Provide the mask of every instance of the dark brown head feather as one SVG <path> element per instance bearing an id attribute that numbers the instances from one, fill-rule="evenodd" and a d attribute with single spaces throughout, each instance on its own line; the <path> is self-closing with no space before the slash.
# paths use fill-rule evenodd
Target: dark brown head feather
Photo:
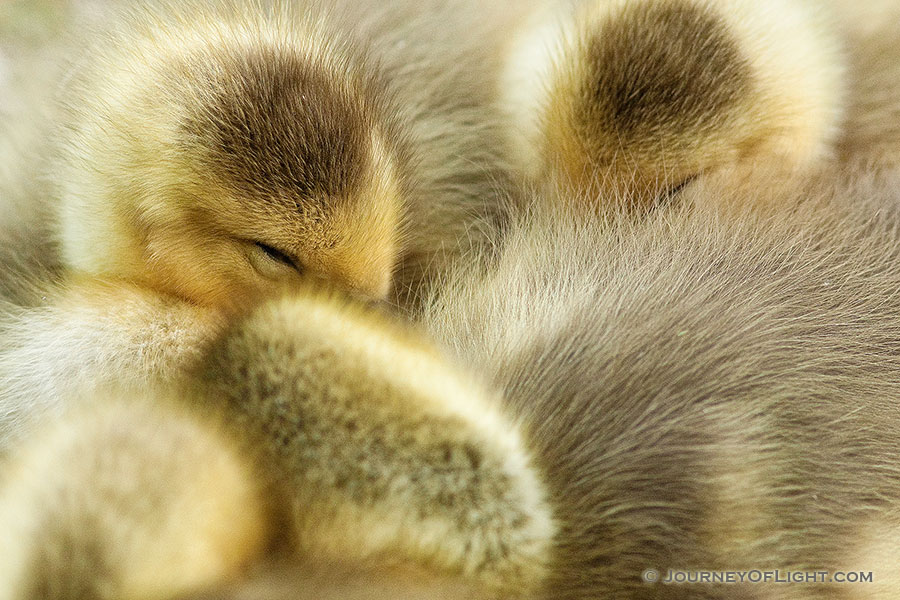
<path id="1" fill-rule="evenodd" d="M 680 2 L 659 2 L 655 1 L 630 5 L 585 42 L 587 74 L 576 108 L 576 120 L 585 140 L 605 140 L 614 135 L 624 143 L 656 141 L 655 146 L 666 145 L 690 132 L 707 130 L 743 96 L 751 84 L 750 68 L 724 22 L 698 6 Z M 599 127 L 603 135 L 592 134 Z"/>
<path id="2" fill-rule="evenodd" d="M 188 145 L 201 145 L 206 168 L 239 194 L 263 199 L 277 197 L 319 202 L 349 198 L 362 184 L 371 159 L 373 115 L 351 82 L 343 82 L 324 65 L 306 58 L 295 51 L 268 47 L 262 47 L 235 54 L 219 67 L 199 61 L 192 68 L 194 78 L 212 78 L 206 87 L 211 91 L 186 118 L 181 125 Z"/>

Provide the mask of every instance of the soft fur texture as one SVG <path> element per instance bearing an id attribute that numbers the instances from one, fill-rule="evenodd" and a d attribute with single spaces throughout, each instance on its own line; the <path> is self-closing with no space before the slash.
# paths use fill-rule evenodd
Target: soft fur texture
<path id="1" fill-rule="evenodd" d="M 844 27 L 848 60 L 847 74 L 849 90 L 848 104 L 844 132 L 839 145 L 842 158 L 867 164 L 900 165 L 900 63 L 893 59 L 898 55 L 897 40 L 900 35 L 900 5 L 890 0 L 872 0 L 863 4 L 847 0 L 829 0 L 829 4 Z"/>
<path id="2" fill-rule="evenodd" d="M 87 396 L 112 384 L 140 390 L 152 384 L 177 381 L 201 357 L 201 348 L 224 324 L 221 315 L 134 285 L 108 281 L 82 280 L 59 286 L 44 286 L 42 304 L 25 308 L 8 303 L 0 304 L 0 446 L 0 456 L 19 441 L 31 424 L 63 411 L 73 397 Z"/>
<path id="3" fill-rule="evenodd" d="M 832 154 L 844 104 L 844 81 L 840 45 L 822 3 L 806 0 L 749 1 L 739 0 L 588 0 L 539 3 L 530 20 L 517 30 L 500 83 L 501 104 L 509 116 L 510 153 L 524 174 L 573 186 L 581 194 L 601 184 L 607 194 L 621 191 L 623 185 L 636 188 L 647 204 L 670 188 L 701 174 L 761 157 L 771 157 L 804 167 Z"/>
<path id="4" fill-rule="evenodd" d="M 774 587 L 750 586 L 655 588 L 640 581 L 643 569 L 870 569 L 849 548 L 867 545 L 874 515 L 895 515 L 900 507 L 900 408 L 900 333 L 897 322 L 900 275 L 900 187 L 896 176 L 833 178 L 823 172 L 810 179 L 784 179 L 772 190 L 751 179 L 743 189 L 730 177 L 705 181 L 685 190 L 682 203 L 656 212 L 640 224 L 619 212 L 592 220 L 564 209 L 568 199 L 541 197 L 505 236 L 499 258 L 448 280 L 421 319 L 430 331 L 503 392 L 509 410 L 521 420 L 550 482 L 561 528 L 546 598 L 736 598 L 865 598 L 867 586 Z M 894 580 L 889 568 L 875 573 L 876 581 Z"/>
<path id="5" fill-rule="evenodd" d="M 540 479 L 514 426 L 498 413 L 497 399 L 456 369 L 423 340 L 389 318 L 335 294 L 312 290 L 265 305 L 232 326 L 214 342 L 177 395 L 180 407 L 160 392 L 129 404 L 120 399 L 135 392 L 96 392 L 80 401 L 73 394 L 57 425 L 39 427 L 28 451 L 19 453 L 4 477 L 0 516 L 25 523 L 8 529 L 6 556 L 16 556 L 0 589 L 0 597 L 140 598 L 171 597 L 209 583 L 225 584 L 241 576 L 249 562 L 257 562 L 263 578 L 268 571 L 263 550 L 276 547 L 292 569 L 280 568 L 309 593 L 345 572 L 344 590 L 374 586 L 386 594 L 419 590 L 431 599 L 452 592 L 467 598 L 524 598 L 542 581 L 555 528 Z M 238 447 L 256 474 L 232 473 L 232 447 Z M 181 524 L 185 531 L 141 529 L 155 523 Z M 145 503 L 136 496 L 145 491 L 165 494 L 165 499 Z M 164 551 L 168 544 L 183 546 L 190 559 Z M 248 488 L 266 489 L 265 501 L 249 495 Z M 149 573 L 168 573 L 165 590 Z M 81 494 L 78 482 L 89 483 L 97 492 Z M 196 522 L 197 507 L 208 507 L 203 521 Z M 86 525 L 92 517 L 101 519 L 100 528 Z M 68 451 L 78 456 L 74 463 L 63 459 Z M 217 518 L 229 525 L 216 529 Z"/>
<path id="6" fill-rule="evenodd" d="M 22 449 L 17 461 L 2 470 L 0 522 L 3 526 L 0 547 L 5 560 L 0 565 L 0 598 L 11 600 L 26 598 L 172 598 L 214 585 L 241 572 L 263 547 L 270 533 L 262 489 L 245 456 L 238 453 L 232 440 L 205 415 L 203 420 L 160 395 L 128 400 L 108 392 L 94 396 L 97 406 L 68 411 L 64 418 L 51 423 Z"/>
<path id="7" fill-rule="evenodd" d="M 900 506 L 900 361 L 900 178 L 891 148 L 900 147 L 893 128 L 865 127 L 866 111 L 889 116 L 900 103 L 891 80 L 869 70 L 882 62 L 858 59 L 849 92 L 850 120 L 838 143 L 842 154 L 821 169 L 799 173 L 757 165 L 702 175 L 650 211 L 631 211 L 643 190 L 627 184 L 598 197 L 546 186 L 505 194 L 493 91 L 478 86 L 497 74 L 503 54 L 490 34 L 519 17 L 502 2 L 490 14 L 462 1 L 433 6 L 402 2 L 374 11 L 348 3 L 339 10 L 381 54 L 381 66 L 411 107 L 411 139 L 442 151 L 423 155 L 422 195 L 411 197 L 411 239 L 398 296 L 439 349 L 371 306 L 310 286 L 225 322 L 203 308 L 120 282 L 73 281 L 35 286 L 16 277 L 7 288 L 29 290 L 28 302 L 4 307 L 0 369 L 0 400 L 10 415 L 0 505 L 1 536 L 0 597 L 23 598 L 393 598 L 490 600 L 649 599 L 855 600 L 896 597 Z M 647 569 L 874 571 L 874 584 L 683 586 L 645 585 L 640 574 Z M 891 49 L 868 18 L 859 17 L 852 34 Z M 29 250 L 3 246 L 8 262 L 30 269 Z M 169 572 L 165 590 L 146 570 Z M 121 398 L 153 383 L 133 404 Z"/>
<path id="8" fill-rule="evenodd" d="M 491 589 L 528 591 L 541 577 L 553 528 L 541 485 L 515 428 L 497 411 L 497 399 L 457 370 L 423 340 L 376 313 L 341 300 L 338 296 L 312 293 L 304 297 L 288 298 L 262 308 L 215 343 L 199 371 L 201 395 L 233 412 L 236 428 L 250 437 L 291 497 L 289 508 L 300 555 L 321 560 L 423 564 L 437 572 L 464 576 Z"/>
<path id="9" fill-rule="evenodd" d="M 331 23 L 328 11 L 303 5 L 221 2 L 210 6 L 186 3 L 174 8 L 143 8 L 113 20 L 80 57 L 62 91 L 62 130 L 57 143 L 59 158 L 48 168 L 58 191 L 44 201 L 54 204 L 63 265 L 77 273 L 122 278 L 215 307 L 305 277 L 329 279 L 374 299 L 386 297 L 401 248 L 403 214 L 414 174 L 402 120 L 403 106 L 394 107 L 391 92 L 361 48 L 342 42 L 340 23 Z"/>
<path id="10" fill-rule="evenodd" d="M 303 563 L 288 571 L 302 586 L 319 585 L 346 569 L 348 589 L 368 580 L 403 589 L 408 577 L 438 578 L 432 598 L 455 588 L 493 579 L 520 562 L 506 551 L 527 552 L 528 544 L 481 546 L 494 538 L 479 527 L 472 546 L 470 521 L 491 523 L 491 502 L 433 502 L 428 498 L 505 497 L 528 516 L 535 547 L 553 540 L 552 560 L 539 598 L 652 597 L 661 592 L 668 598 L 867 598 L 879 588 L 861 584 L 782 587 L 653 587 L 639 580 L 643 569 L 695 569 L 872 570 L 882 590 L 891 590 L 891 531 L 875 524 L 894 522 L 900 488 L 897 393 L 900 386 L 897 340 L 898 235 L 897 177 L 863 175 L 854 183 L 825 175 L 784 181 L 775 192 L 710 180 L 684 191 L 683 205 L 662 209 L 639 224 L 625 211 L 588 219 L 543 196 L 514 222 L 498 256 L 449 278 L 420 318 L 430 331 L 498 389 L 550 487 L 550 504 L 561 527 L 555 536 L 542 502 L 524 501 L 536 484 L 519 458 L 500 466 L 520 452 L 511 423 L 498 418 L 478 390 L 441 365 L 444 359 L 379 316 L 333 296 L 315 293 L 267 305 L 225 332 L 198 367 L 198 391 L 182 396 L 227 409 L 237 438 L 248 436 L 268 481 L 289 494 L 282 501 Z M 525 487 L 495 487 L 507 477 L 480 471 L 502 468 Z M 500 541 L 520 530 L 513 519 L 497 521 Z M 403 565 L 418 565 L 431 575 L 403 575 Z M 483 597 L 517 598 L 528 589 L 514 589 Z M 478 507 L 479 512 L 458 520 L 455 507 Z M 482 597 L 466 587 L 453 598 Z M 255 585 L 268 589 L 265 566 Z"/>
<path id="11" fill-rule="evenodd" d="M 73 42 L 61 45 L 77 58 L 66 70 L 58 101 L 40 110 L 16 110 L 14 116 L 34 123 L 48 117 L 50 131 L 41 136 L 12 125 L 2 152 L 25 165 L 0 181 L 4 209 L 27 223 L 6 228 L 0 264 L 31 275 L 40 266 L 127 279 L 207 305 L 230 307 L 234 298 L 309 278 L 329 279 L 368 297 L 407 301 L 441 269 L 481 243 L 488 231 L 502 221 L 493 196 L 506 185 L 500 150 L 492 143 L 498 132 L 485 81 L 495 70 L 491 43 L 505 22 L 500 16 L 471 21 L 472 7 L 396 1 L 376 11 L 362 10 L 353 2 L 224 1 L 207 3 L 153 2 L 141 7 L 105 2 L 109 15 L 72 28 Z M 253 243 L 271 247 L 292 264 L 280 265 Z M 11 283 L 4 295 L 20 303 L 26 294 Z"/>

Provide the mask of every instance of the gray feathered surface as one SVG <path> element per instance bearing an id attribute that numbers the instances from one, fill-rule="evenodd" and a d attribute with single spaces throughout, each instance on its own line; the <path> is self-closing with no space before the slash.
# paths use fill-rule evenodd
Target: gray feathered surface
<path id="1" fill-rule="evenodd" d="M 900 507 L 900 321 L 900 190 L 896 176 L 856 175 L 839 181 L 822 175 L 772 188 L 731 189 L 705 182 L 685 191 L 684 204 L 660 209 L 641 222 L 615 211 L 592 221 L 566 208 L 571 198 L 538 198 L 499 243 L 500 257 L 448 280 L 420 318 L 432 333 L 504 392 L 508 408 L 521 420 L 554 492 L 563 528 L 557 544 L 556 570 L 546 598 L 758 598 L 765 586 L 681 587 L 658 588 L 641 583 L 643 569 L 837 568 L 849 560 L 844 553 L 872 517 Z M 790 598 L 839 598 L 840 587 L 792 587 Z"/>

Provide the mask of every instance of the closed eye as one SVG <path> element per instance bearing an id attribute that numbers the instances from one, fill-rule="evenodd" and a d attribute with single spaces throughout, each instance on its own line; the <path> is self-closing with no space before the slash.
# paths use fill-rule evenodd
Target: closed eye
<path id="1" fill-rule="evenodd" d="M 269 259 L 283 264 L 300 272 L 302 272 L 302 270 L 298 264 L 288 255 L 272 247 L 257 241 L 256 245 Z"/>

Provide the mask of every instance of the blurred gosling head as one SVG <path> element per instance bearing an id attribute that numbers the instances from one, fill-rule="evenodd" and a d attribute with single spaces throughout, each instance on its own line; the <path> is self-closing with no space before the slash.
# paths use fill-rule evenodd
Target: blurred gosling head
<path id="1" fill-rule="evenodd" d="M 511 121 L 511 150 L 522 170 L 538 180 L 549 180 L 581 190 L 610 189 L 646 192 L 653 198 L 713 169 L 762 157 L 801 167 L 828 156 L 840 122 L 842 99 L 842 59 L 818 4 L 802 0 L 594 0 L 544 8 L 522 27 L 511 47 L 500 96 Z"/>

